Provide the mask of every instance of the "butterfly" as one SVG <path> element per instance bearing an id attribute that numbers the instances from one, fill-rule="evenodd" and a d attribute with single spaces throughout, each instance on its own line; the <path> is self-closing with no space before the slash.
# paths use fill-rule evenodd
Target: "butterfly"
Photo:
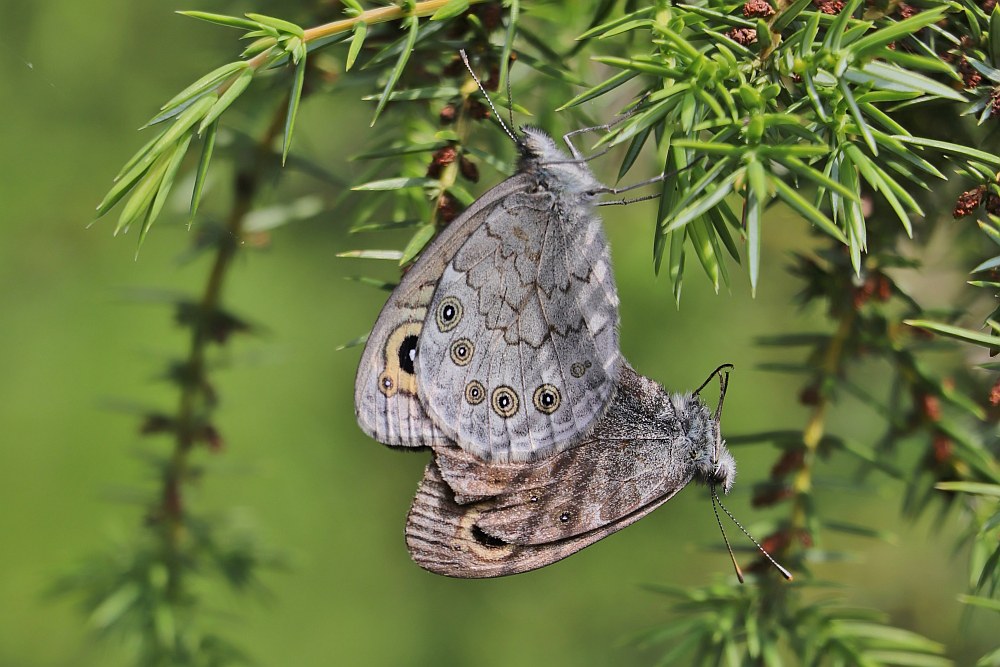
<path id="1" fill-rule="evenodd" d="M 610 190 L 598 182 L 584 161 L 561 151 L 545 132 L 526 126 L 518 140 L 521 157 L 517 173 L 485 193 L 431 243 L 391 294 L 374 325 L 361 358 L 355 384 L 355 412 L 361 429 L 379 442 L 395 447 L 424 447 L 453 443 L 481 460 L 498 462 L 538 460 L 569 448 L 590 434 L 611 402 L 621 362 L 618 337 L 618 299 L 606 240 L 595 207 L 598 196 Z"/>
<path id="2" fill-rule="evenodd" d="M 556 562 L 639 520 L 664 503 L 693 480 L 709 484 L 716 499 L 716 485 L 728 494 L 736 475 L 735 462 L 721 437 L 718 412 L 714 415 L 695 393 L 671 394 L 623 363 L 614 400 L 592 434 L 578 445 L 536 462 L 486 463 L 450 443 L 436 446 L 410 509 L 405 531 L 408 549 L 415 562 L 433 573 L 462 578 L 496 577 L 528 571 Z"/>

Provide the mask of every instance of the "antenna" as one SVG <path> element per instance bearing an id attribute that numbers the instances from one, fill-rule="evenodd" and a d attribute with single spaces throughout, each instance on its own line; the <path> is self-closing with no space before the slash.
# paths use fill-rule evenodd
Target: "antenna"
<path id="1" fill-rule="evenodd" d="M 509 124 L 512 129 L 514 127 L 513 110 L 513 103 L 511 85 L 510 70 L 511 72 L 510 62 L 508 61 L 506 69 L 506 79 L 505 83 L 508 105 L 508 112 Z"/>
<path id="2" fill-rule="evenodd" d="M 731 547 L 724 530 L 716 507 L 716 503 L 758 549 L 764 556 L 781 574 L 786 580 L 793 581 L 793 575 L 773 558 L 754 538 L 742 525 L 725 506 L 719 497 L 714 484 L 711 484 L 711 492 L 714 512 L 728 550 L 736 571 L 739 580 L 742 584 L 744 580 L 742 572 L 737 563 Z"/>
<path id="3" fill-rule="evenodd" d="M 727 536 L 724 530 L 718 511 L 716 503 L 718 496 L 715 488 L 715 484 L 711 484 L 711 489 L 712 507 L 719 527 L 739 581 L 741 584 L 745 583 L 743 572 L 739 566 Z M 721 501 L 718 502 L 721 506 Z"/>
<path id="4" fill-rule="evenodd" d="M 503 121 L 494 104 L 488 94 L 483 85 L 471 66 L 469 59 L 465 50 L 461 48 L 460 53 L 461 57 L 467 69 L 485 98 L 495 117 L 498 123 L 504 131 L 512 140 L 517 145 L 522 145 L 518 139 Z M 509 88 L 509 73 L 508 76 L 508 102 L 510 97 Z M 511 125 L 513 125 L 512 112 L 511 113 Z"/>
<path id="5" fill-rule="evenodd" d="M 718 375 L 720 376 L 725 372 L 731 371 L 735 368 L 733 364 L 729 363 L 726 363 L 721 365 L 710 373 L 706 379 L 692 394 L 697 395 Z M 723 387 L 723 398 L 725 391 Z"/>
<path id="6" fill-rule="evenodd" d="M 738 564 L 720 518 L 718 508 L 721 507 L 724 513 L 728 516 L 763 555 L 782 575 L 785 579 L 790 581 L 794 578 L 791 573 L 776 561 L 735 517 L 726 507 L 719 496 L 714 480 L 710 485 L 710 491 L 713 511 L 738 578 L 741 584 L 745 582 L 743 573 Z M 729 372 L 734 368 L 733 364 L 723 364 L 714 370 L 694 393 L 696 395 L 709 384 L 714 377 L 718 376 L 720 381 L 720 398 L 713 419 L 718 426 L 720 421 L 725 397 L 728 390 Z M 718 466 L 719 452 L 722 446 L 721 428 L 716 430 L 717 440 L 715 462 Z"/>

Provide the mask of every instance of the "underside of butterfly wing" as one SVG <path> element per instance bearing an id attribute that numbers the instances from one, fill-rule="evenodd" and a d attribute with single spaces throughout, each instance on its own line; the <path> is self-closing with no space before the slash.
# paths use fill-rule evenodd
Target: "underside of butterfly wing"
<path id="1" fill-rule="evenodd" d="M 373 327 L 360 361 L 355 383 L 355 411 L 358 423 L 365 433 L 383 444 L 400 447 L 421 447 L 444 441 L 445 434 L 428 415 L 420 398 L 416 374 L 416 354 L 428 307 L 444 268 L 474 229 L 481 225 L 485 216 L 512 190 L 524 187 L 525 177 L 519 174 L 508 179 L 483 195 L 461 216 L 451 223 L 425 251 L 389 297 Z"/>
<path id="2" fill-rule="evenodd" d="M 618 347 L 618 299 L 605 240 L 599 219 L 586 204 L 567 205 L 558 195 L 544 190 L 511 193 L 485 217 L 484 223 L 471 234 L 442 275 L 428 313 L 417 356 L 419 391 L 432 418 L 461 447 L 481 459 L 501 462 L 537 460 L 573 446 L 588 435 L 605 412 L 613 394 L 621 359 Z"/>
<path id="3" fill-rule="evenodd" d="M 687 437 L 693 422 L 710 419 L 707 409 L 699 404 L 679 415 L 669 395 L 658 384 L 639 375 L 626 364 L 620 373 L 618 390 L 609 410 L 591 435 L 581 444 L 540 461 L 500 464 L 483 462 L 452 445 L 434 447 L 438 468 L 460 504 L 479 500 L 477 527 L 489 535 L 507 543 L 540 545 L 594 531 L 633 513 L 652 503 L 661 503 L 682 489 L 695 476 L 695 455 L 700 445 Z"/>
<path id="4" fill-rule="evenodd" d="M 637 521 L 657 508 L 666 498 L 646 506 L 599 529 L 571 538 L 538 545 L 522 545 L 507 543 L 488 534 L 477 525 L 482 508 L 480 503 L 461 505 L 455 502 L 453 494 L 432 460 L 427 467 L 408 516 L 406 527 L 406 542 L 411 556 L 416 563 L 428 571 L 445 576 L 461 578 L 490 578 L 522 573 L 548 565 L 566 557 Z"/>

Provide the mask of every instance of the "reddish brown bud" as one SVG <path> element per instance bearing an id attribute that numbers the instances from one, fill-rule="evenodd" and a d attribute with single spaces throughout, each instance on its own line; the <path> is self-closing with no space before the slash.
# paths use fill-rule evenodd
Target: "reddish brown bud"
<path id="1" fill-rule="evenodd" d="M 802 389 L 799 395 L 799 402 L 803 405 L 810 406 L 814 406 L 819 404 L 821 397 L 819 389 L 814 383 Z"/>
<path id="2" fill-rule="evenodd" d="M 215 427 L 211 425 L 205 425 L 199 434 L 200 439 L 205 442 L 209 449 L 214 452 L 218 452 L 222 450 L 224 443 L 223 439 Z"/>
<path id="3" fill-rule="evenodd" d="M 980 186 L 964 192 L 958 197 L 953 211 L 953 215 L 956 219 L 971 214 L 982 202 L 985 191 L 985 186 Z"/>
<path id="4" fill-rule="evenodd" d="M 861 285 L 854 288 L 853 299 L 853 305 L 856 310 L 860 309 L 871 298 L 875 291 L 875 281 L 870 273 Z"/>
<path id="5" fill-rule="evenodd" d="M 917 14 L 920 10 L 906 3 L 901 2 L 897 7 L 898 15 L 899 13 L 900 18 L 905 19 L 909 18 Z"/>
<path id="6" fill-rule="evenodd" d="M 443 223 L 447 224 L 453 220 L 459 215 L 460 209 L 459 205 L 453 196 L 448 193 L 444 193 L 438 198 L 437 207 L 438 219 Z"/>
<path id="7" fill-rule="evenodd" d="M 490 3 L 477 6 L 473 12 L 480 18 L 484 28 L 488 31 L 492 31 L 496 29 L 500 26 L 502 17 L 502 6 L 498 3 Z"/>
<path id="8" fill-rule="evenodd" d="M 891 298 L 893 290 L 893 283 L 888 277 L 880 273 L 876 277 L 875 297 L 881 302 L 886 302 Z"/>
<path id="9" fill-rule="evenodd" d="M 476 183 L 479 179 L 479 173 L 477 165 L 462 155 L 459 165 L 460 172 L 463 176 L 465 178 L 471 182 Z"/>
<path id="10" fill-rule="evenodd" d="M 454 122 L 457 114 L 454 104 L 449 104 L 444 106 L 439 113 L 439 122 L 443 125 L 448 125 Z"/>
<path id="11" fill-rule="evenodd" d="M 785 451 L 782 456 L 771 469 L 771 477 L 780 477 L 786 475 L 790 472 L 798 470 L 802 468 L 804 457 L 803 450 L 799 449 Z"/>
<path id="12" fill-rule="evenodd" d="M 750 502 L 754 508 L 770 506 L 791 498 L 795 495 L 794 489 L 786 486 L 776 486 L 764 489 L 755 494 Z"/>
<path id="13" fill-rule="evenodd" d="M 990 102 L 993 115 L 1000 115 L 1000 90 L 994 89 L 990 96 Z"/>
<path id="14" fill-rule="evenodd" d="M 440 149 L 434 153 L 432 159 L 434 163 L 443 166 L 453 163 L 459 154 L 454 146 L 449 145 Z"/>
<path id="15" fill-rule="evenodd" d="M 468 109 L 471 117 L 478 120 L 486 119 L 490 118 L 491 114 L 490 108 L 477 100 L 470 100 L 468 103 Z"/>
<path id="16" fill-rule="evenodd" d="M 494 64 L 490 67 L 488 76 L 483 83 L 484 88 L 489 91 L 496 91 L 499 86 L 499 66 Z"/>
<path id="17" fill-rule="evenodd" d="M 989 401 L 991 405 L 995 406 L 1000 405 L 1000 380 L 998 380 L 991 389 L 989 396 Z"/>
<path id="18" fill-rule="evenodd" d="M 788 530 L 782 530 L 765 537 L 760 542 L 761 547 L 766 551 L 771 554 L 783 552 L 791 543 L 792 537 Z"/>
<path id="19" fill-rule="evenodd" d="M 757 34 L 755 29 L 747 28 L 734 28 L 729 30 L 726 34 L 730 39 L 743 46 L 749 46 L 757 41 Z"/>
<path id="20" fill-rule="evenodd" d="M 921 393 L 917 398 L 918 404 L 918 408 L 923 417 L 930 421 L 935 422 L 940 420 L 941 414 L 940 402 L 937 397 L 926 393 Z"/>
<path id="21" fill-rule="evenodd" d="M 963 84 L 966 89 L 974 89 L 978 87 L 982 80 L 982 76 L 976 68 L 963 56 L 959 62 L 958 69 L 963 78 Z"/>
<path id="22" fill-rule="evenodd" d="M 843 9 L 845 3 L 841 0 L 813 0 L 813 5 L 821 12 L 831 15 L 838 15 Z"/>
<path id="23" fill-rule="evenodd" d="M 932 442 L 933 460 L 939 464 L 946 463 L 951 459 L 953 450 L 953 444 L 950 438 L 943 434 L 936 433 L 933 438 Z"/>
<path id="24" fill-rule="evenodd" d="M 743 7 L 743 15 L 747 18 L 768 18 L 774 15 L 774 10 L 767 0 L 748 0 Z"/>
<path id="25" fill-rule="evenodd" d="M 449 145 L 440 149 L 434 153 L 426 175 L 430 178 L 438 178 L 440 177 L 444 167 L 454 162 L 458 156 L 457 150 L 453 146 Z"/>
<path id="26" fill-rule="evenodd" d="M 991 192 L 987 194 L 985 206 L 987 212 L 994 215 L 1000 215 L 1000 196 Z"/>
<path id="27" fill-rule="evenodd" d="M 996 4 L 997 0 L 984 0 L 980 5 L 983 10 L 986 14 L 991 14 Z"/>

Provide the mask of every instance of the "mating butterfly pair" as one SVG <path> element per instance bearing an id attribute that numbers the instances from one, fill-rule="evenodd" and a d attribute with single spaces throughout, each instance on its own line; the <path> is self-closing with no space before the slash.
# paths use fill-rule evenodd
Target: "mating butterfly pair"
<path id="1" fill-rule="evenodd" d="M 431 447 L 434 451 L 410 511 L 406 529 L 407 545 L 415 561 L 427 570 L 454 577 L 493 577 L 527 571 L 557 561 L 647 515 L 695 478 L 730 490 L 736 465 L 721 438 L 718 419 L 694 394 L 670 395 L 658 384 L 635 373 L 618 351 L 618 301 L 606 242 L 595 207 L 598 196 L 611 191 L 597 181 L 579 155 L 567 156 L 540 129 L 524 128 L 519 172 L 482 196 L 426 249 L 387 301 L 369 337 L 356 378 L 355 407 L 359 424 L 368 435 L 392 447 Z"/>

